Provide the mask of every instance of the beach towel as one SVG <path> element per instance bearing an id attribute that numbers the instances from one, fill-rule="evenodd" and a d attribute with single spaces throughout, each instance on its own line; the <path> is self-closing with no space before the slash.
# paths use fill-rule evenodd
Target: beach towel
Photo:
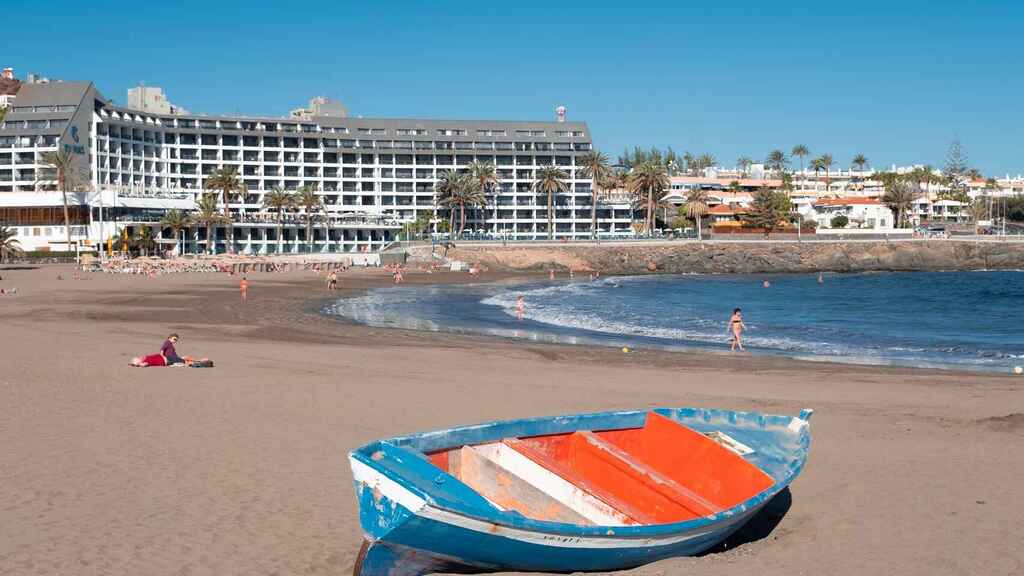
<path id="1" fill-rule="evenodd" d="M 161 354 L 150 354 L 152 355 L 143 356 L 141 360 L 141 364 L 145 367 L 154 367 L 158 366 L 162 367 L 167 365 L 164 358 Z"/>
<path id="2" fill-rule="evenodd" d="M 194 368 L 207 368 L 214 367 L 214 364 L 212 360 L 205 359 L 203 360 L 198 360 L 193 362 L 190 366 Z"/>

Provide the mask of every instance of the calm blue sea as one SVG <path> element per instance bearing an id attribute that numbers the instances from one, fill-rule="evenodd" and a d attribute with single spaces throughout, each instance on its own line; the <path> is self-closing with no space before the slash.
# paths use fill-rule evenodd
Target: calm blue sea
<path id="1" fill-rule="evenodd" d="M 523 284 L 384 288 L 334 303 L 325 312 L 375 326 L 480 333 L 542 341 L 619 346 L 728 350 L 727 322 L 733 307 L 742 307 L 748 331 L 744 336 L 749 352 L 854 363 L 909 365 L 1005 372 L 1024 362 L 1024 272 L 904 273 L 826 274 L 820 285 L 816 275 L 693 275 L 625 277 L 534 282 Z M 526 300 L 526 317 L 522 322 L 515 318 L 514 302 L 520 293 Z"/>

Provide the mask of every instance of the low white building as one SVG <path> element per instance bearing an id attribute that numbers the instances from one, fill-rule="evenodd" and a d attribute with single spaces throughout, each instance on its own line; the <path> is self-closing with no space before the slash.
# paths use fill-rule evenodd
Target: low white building
<path id="1" fill-rule="evenodd" d="M 876 198 L 854 197 L 834 198 L 816 200 L 811 205 L 812 213 L 808 215 L 816 221 L 819 231 L 833 229 L 832 220 L 838 216 L 843 216 L 847 217 L 847 224 L 841 230 L 868 230 L 880 233 L 888 233 L 895 230 L 895 217 L 892 211 Z"/>

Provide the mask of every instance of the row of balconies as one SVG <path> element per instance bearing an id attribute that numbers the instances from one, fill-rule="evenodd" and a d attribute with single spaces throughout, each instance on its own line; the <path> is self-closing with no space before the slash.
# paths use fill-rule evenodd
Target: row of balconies
<path id="1" fill-rule="evenodd" d="M 247 162 L 271 162 L 333 164 L 369 164 L 385 166 L 394 165 L 440 165 L 444 166 L 467 165 L 475 160 L 492 163 L 496 166 L 551 166 L 570 167 L 574 165 L 572 156 L 513 156 L 431 155 L 376 155 L 353 155 L 342 154 L 339 162 L 339 155 L 331 153 L 305 153 L 300 156 L 298 153 L 278 155 L 278 151 L 264 151 L 261 158 L 258 153 L 246 151 L 240 159 Z M 169 149 L 167 154 L 161 154 L 162 150 L 155 150 L 150 153 L 123 149 L 114 149 L 108 150 L 100 146 L 99 151 L 110 155 L 159 157 L 167 159 L 175 159 L 215 161 L 220 160 L 239 161 L 238 151 L 213 150 L 205 148 L 189 149 Z"/>

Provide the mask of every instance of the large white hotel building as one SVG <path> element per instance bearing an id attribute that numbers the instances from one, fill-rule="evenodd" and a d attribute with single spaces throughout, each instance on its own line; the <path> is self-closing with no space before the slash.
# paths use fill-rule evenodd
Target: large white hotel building
<path id="1" fill-rule="evenodd" d="M 130 93 L 131 107 L 113 105 L 89 82 L 23 83 L 0 126 L 0 224 L 14 228 L 24 249 L 66 250 L 61 196 L 40 157 L 47 152 L 64 148 L 74 155 L 83 186 L 72 193 L 73 242 L 94 246 L 117 234 L 147 225 L 158 231 L 158 223 L 168 209 L 192 210 L 207 178 L 221 167 L 234 168 L 248 190 L 230 204 L 237 252 L 259 254 L 313 250 L 318 253 L 376 251 L 393 242 L 404 223 L 437 209 L 433 187 L 441 171 L 464 168 L 474 160 L 494 163 L 500 183 L 496 193 L 488 194 L 487 206 L 469 213 L 468 228 L 515 239 L 547 238 L 547 201 L 530 188 L 538 168 L 555 165 L 568 175 L 569 192 L 555 198 L 554 238 L 589 238 L 591 233 L 591 182 L 578 172 L 575 158 L 591 149 L 591 135 L 585 122 L 537 122 L 351 118 L 338 104 L 320 99 L 284 118 L 213 116 L 185 113 L 170 106 L 157 88 Z M 262 195 L 277 187 L 292 191 L 311 185 L 322 197 L 329 217 L 315 227 L 312 239 L 305 238 L 305 225 L 295 218 L 279 241 L 273 217 L 262 206 Z M 601 234 L 629 234 L 631 222 L 630 204 L 603 202 L 597 207 Z M 184 233 L 184 250 L 193 252 L 207 249 L 204 226 Z M 225 251 L 225 229 L 215 232 L 217 253 Z"/>

